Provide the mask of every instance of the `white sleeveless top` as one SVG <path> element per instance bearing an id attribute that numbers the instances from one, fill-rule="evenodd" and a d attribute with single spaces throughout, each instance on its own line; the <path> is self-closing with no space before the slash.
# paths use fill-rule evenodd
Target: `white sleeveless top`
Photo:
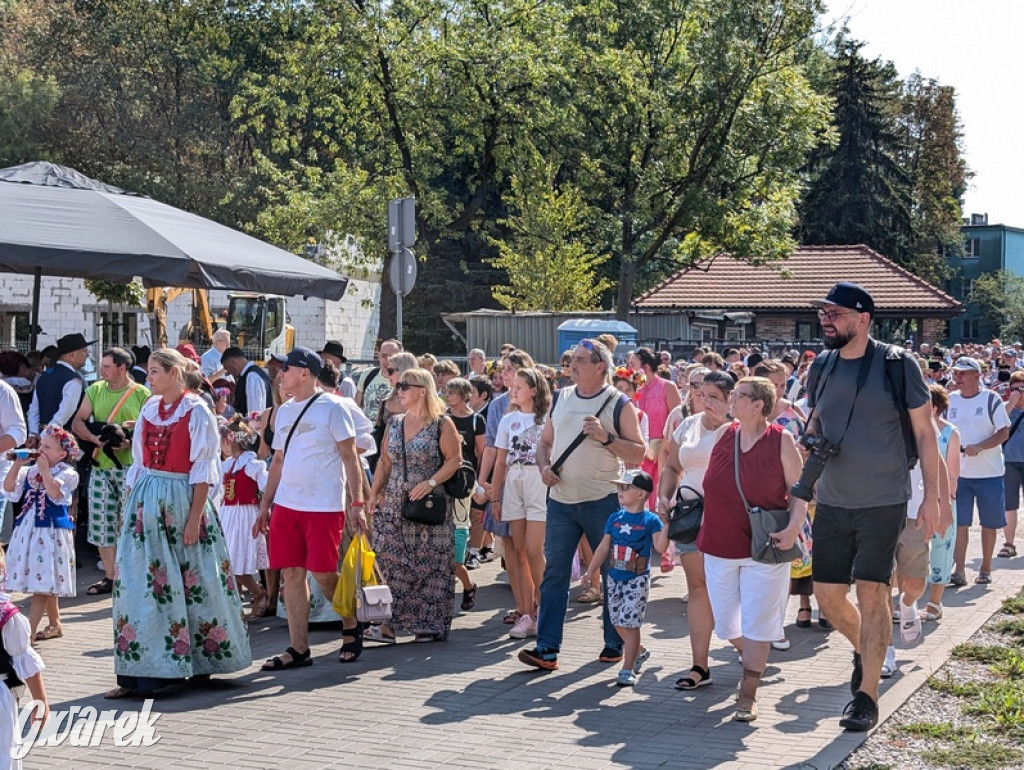
<path id="1" fill-rule="evenodd" d="M 549 489 L 551 498 L 561 503 L 574 504 L 602 499 L 615 492 L 612 481 L 620 476 L 622 469 L 621 461 L 595 439 L 588 436 L 571 454 L 561 469 L 559 483 Z M 596 395 L 588 398 L 578 396 L 574 384 L 559 391 L 558 399 L 551 414 L 554 431 L 554 441 L 551 457 L 552 464 L 582 431 L 584 416 L 593 415 L 612 393 L 614 396 L 601 411 L 599 418 L 604 429 L 614 434 L 614 407 L 621 394 L 608 385 Z"/>

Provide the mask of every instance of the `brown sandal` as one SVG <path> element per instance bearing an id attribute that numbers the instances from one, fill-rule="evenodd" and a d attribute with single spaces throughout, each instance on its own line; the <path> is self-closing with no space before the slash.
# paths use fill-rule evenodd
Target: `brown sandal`
<path id="1" fill-rule="evenodd" d="M 262 618 L 267 614 L 267 610 L 269 606 L 269 595 L 264 593 L 262 597 L 253 601 L 250 613 L 247 619 L 250 622 L 258 620 Z"/>
<path id="2" fill-rule="evenodd" d="M 136 691 L 126 687 L 118 687 L 103 694 L 104 699 L 121 699 L 131 697 L 137 695 Z"/>
<path id="3" fill-rule="evenodd" d="M 44 629 L 36 633 L 35 638 L 34 636 L 35 641 L 42 641 L 63 637 L 63 631 L 61 626 L 47 625 Z"/>

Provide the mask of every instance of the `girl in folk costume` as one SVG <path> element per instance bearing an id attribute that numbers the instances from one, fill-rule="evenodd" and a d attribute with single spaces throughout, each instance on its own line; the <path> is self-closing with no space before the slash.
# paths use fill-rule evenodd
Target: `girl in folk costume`
<path id="1" fill-rule="evenodd" d="M 238 583 L 249 591 L 252 601 L 250 620 L 260 619 L 266 613 L 269 597 L 256 578 L 258 571 L 269 567 L 265 535 L 258 533 L 253 537 L 253 529 L 259 510 L 259 497 L 265 488 L 268 475 L 267 465 L 258 459 L 255 450 L 260 439 L 241 415 L 236 415 L 221 427 L 221 449 L 226 458 L 222 463 L 223 495 L 219 513 L 233 572 Z"/>
<path id="2" fill-rule="evenodd" d="M 74 597 L 76 592 L 74 525 L 69 513 L 72 497 L 78 485 L 79 475 L 72 465 L 82 454 L 74 437 L 58 425 L 50 425 L 43 431 L 35 465 L 28 465 L 30 460 L 15 460 L 3 483 L 5 496 L 13 502 L 24 498 L 23 510 L 16 522 L 9 546 L 10 562 L 7 590 L 32 594 L 29 622 L 33 637 L 40 640 L 61 636 L 62 631 L 56 597 Z M 37 636 L 36 631 L 45 610 L 50 613 L 50 625 Z"/>
<path id="3" fill-rule="evenodd" d="M 251 665 L 251 651 L 239 596 L 219 519 L 209 498 L 220 482 L 219 438 L 216 420 L 199 396 L 185 389 L 186 360 L 172 348 L 152 352 L 147 369 L 153 397 L 145 404 L 136 423 L 132 465 L 125 482 L 129 488 L 117 551 L 117 574 L 112 595 L 115 638 L 115 669 L 119 686 L 105 694 L 109 699 L 148 693 L 192 677 L 233 672 Z"/>
<path id="4" fill-rule="evenodd" d="M 46 668 L 41 658 L 31 646 L 31 631 L 29 623 L 11 601 L 3 586 L 5 569 L 3 552 L 0 548 L 0 757 L 12 763 L 2 766 L 18 770 L 22 767 L 21 760 L 11 758 L 11 749 L 19 743 L 21 737 L 18 731 L 18 699 L 26 685 L 34 701 L 42 702 L 42 710 L 34 712 L 33 719 L 40 723 L 45 722 L 49 713 L 49 707 L 41 672 Z"/>

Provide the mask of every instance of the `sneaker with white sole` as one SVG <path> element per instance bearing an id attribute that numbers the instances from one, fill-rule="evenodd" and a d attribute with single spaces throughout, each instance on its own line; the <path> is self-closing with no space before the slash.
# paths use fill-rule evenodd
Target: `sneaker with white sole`
<path id="1" fill-rule="evenodd" d="M 921 619 L 916 601 L 910 607 L 901 604 L 901 623 L 900 625 L 901 637 L 904 643 L 909 644 L 918 640 L 921 635 L 922 627 Z"/>
<path id="2" fill-rule="evenodd" d="M 881 678 L 887 679 L 893 676 L 898 670 L 895 657 L 895 649 L 891 644 L 887 649 L 883 665 L 881 671 Z"/>
<path id="3" fill-rule="evenodd" d="M 780 651 L 784 651 L 789 650 L 791 646 L 791 641 L 784 637 L 782 639 L 773 641 L 771 643 L 771 647 L 776 650 Z"/>
<path id="4" fill-rule="evenodd" d="M 523 639 L 537 635 L 537 626 L 536 622 L 532 616 L 527 614 L 520 617 L 513 626 L 508 635 L 514 639 Z"/>
<path id="5" fill-rule="evenodd" d="M 636 686 L 639 676 L 639 675 L 630 669 L 623 669 L 617 674 L 616 681 L 617 685 L 621 687 L 632 686 Z"/>

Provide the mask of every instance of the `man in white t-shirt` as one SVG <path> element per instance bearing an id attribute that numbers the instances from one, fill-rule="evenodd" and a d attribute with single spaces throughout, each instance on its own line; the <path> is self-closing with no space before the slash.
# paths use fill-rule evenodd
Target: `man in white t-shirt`
<path id="1" fill-rule="evenodd" d="M 281 390 L 293 397 L 279 407 L 274 416 L 274 455 L 255 530 L 269 534 L 270 568 L 282 570 L 291 646 L 284 653 L 265 662 L 262 670 L 273 671 L 312 665 L 308 641 L 309 591 L 305 574 L 310 571 L 326 597 L 333 596 L 337 581 L 339 548 L 345 520 L 345 494 L 355 527 L 364 530 L 366 523 L 363 509 L 365 482 L 356 451 L 356 429 L 349 409 L 338 396 L 317 391 L 317 378 L 323 365 L 318 355 L 307 348 L 296 347 L 286 356 L 275 356 L 282 366 L 279 376 Z M 359 656 L 347 651 L 362 645 L 355 618 L 346 618 L 344 635 L 353 640 L 344 644 L 339 660 L 347 663 Z"/>
<path id="2" fill-rule="evenodd" d="M 991 582 L 992 558 L 998 530 L 1005 526 L 1004 467 L 1002 445 L 1008 437 L 1010 422 L 1000 398 L 995 392 L 981 387 L 982 367 L 976 359 L 961 355 L 951 369 L 958 392 L 950 393 L 947 419 L 960 430 L 962 451 L 961 467 L 956 496 L 957 531 L 954 552 L 954 568 L 949 585 L 962 586 L 967 583 L 964 571 L 969 528 L 973 520 L 973 512 L 976 503 L 982 530 L 982 561 L 975 583 L 983 585 Z"/>

